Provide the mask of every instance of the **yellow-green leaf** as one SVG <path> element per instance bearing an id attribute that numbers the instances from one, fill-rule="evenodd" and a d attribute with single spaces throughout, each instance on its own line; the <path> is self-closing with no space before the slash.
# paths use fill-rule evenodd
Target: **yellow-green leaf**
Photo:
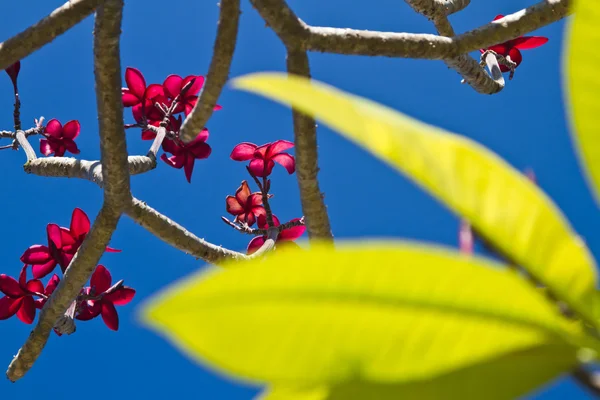
<path id="1" fill-rule="evenodd" d="M 523 351 L 518 351 L 481 363 L 430 379 L 406 383 L 383 384 L 379 383 L 354 381 L 327 388 L 325 387 L 302 389 L 283 388 L 279 387 L 269 390 L 256 400 L 397 400 L 435 400 L 451 398 L 465 400 L 501 400 L 518 398 L 529 393 L 562 374 L 573 367 L 577 362 L 570 347 L 564 346 L 543 346 Z"/>
<path id="2" fill-rule="evenodd" d="M 574 309 L 590 321 L 595 321 L 591 305 L 597 279 L 594 260 L 586 246 L 574 232 L 561 212 L 543 192 L 498 156 L 472 140 L 417 121 L 377 103 L 349 94 L 327 85 L 299 77 L 275 73 L 252 74 L 235 80 L 233 86 L 257 93 L 292 106 L 321 120 L 410 178 L 453 210 L 469 220 L 477 230 L 505 254 L 528 271 Z"/>
<path id="3" fill-rule="evenodd" d="M 511 271 L 481 259 L 468 257 L 440 248 L 400 243 L 365 247 L 355 243 L 337 245 L 336 250 L 325 245 L 311 247 L 310 251 L 290 249 L 261 260 L 251 261 L 242 268 L 202 272 L 172 287 L 145 308 L 144 321 L 171 340 L 191 356 L 239 377 L 260 382 L 317 384 L 344 382 L 357 379 L 378 382 L 409 382 L 443 374 L 513 352 L 548 346 L 568 346 L 572 342 L 570 361 L 580 340 L 577 328 L 565 319 L 535 288 Z"/>
<path id="4" fill-rule="evenodd" d="M 598 73 L 598 56 L 596 44 L 600 42 L 600 32 L 597 27 L 600 16 L 600 3 L 596 0 L 576 0 L 573 5 L 575 14 L 567 29 L 564 60 L 566 72 L 565 89 L 567 96 L 566 108 L 569 112 L 572 125 L 571 133 L 581 160 L 582 167 L 586 171 L 590 188 L 594 195 L 597 202 L 600 202 L 600 137 L 599 133 L 600 121 L 600 77 Z"/>

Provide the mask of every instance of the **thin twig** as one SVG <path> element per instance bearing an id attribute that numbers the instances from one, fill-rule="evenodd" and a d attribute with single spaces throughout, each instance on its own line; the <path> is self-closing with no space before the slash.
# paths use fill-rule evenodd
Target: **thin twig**
<path id="1" fill-rule="evenodd" d="M 183 123 L 180 130 L 180 137 L 182 141 L 189 142 L 193 140 L 200 131 L 204 128 L 206 123 L 212 115 L 214 108 L 223 88 L 229 77 L 231 63 L 236 45 L 240 7 L 239 0 L 220 0 L 220 13 L 217 32 L 213 50 L 213 54 L 204 86 L 194 107 Z"/>

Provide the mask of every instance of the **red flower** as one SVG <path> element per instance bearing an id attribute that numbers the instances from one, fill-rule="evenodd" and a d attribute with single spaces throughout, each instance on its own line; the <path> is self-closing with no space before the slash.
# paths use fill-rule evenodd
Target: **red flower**
<path id="1" fill-rule="evenodd" d="M 64 273 L 78 249 L 90 230 L 90 221 L 86 214 L 79 208 L 75 208 L 72 214 L 70 228 L 60 227 L 56 224 L 51 223 L 47 225 L 48 246 L 40 245 L 33 245 L 26 250 L 21 257 L 21 261 L 27 264 L 31 264 L 34 278 L 38 279 L 42 278 L 52 272 L 58 263 Z M 119 252 L 121 251 L 106 246 L 106 251 L 111 252 Z"/>
<path id="2" fill-rule="evenodd" d="M 16 94 L 18 92 L 17 85 L 17 80 L 20 69 L 20 61 L 18 61 L 5 69 L 6 72 L 9 76 L 13 84 L 14 90 Z"/>
<path id="3" fill-rule="evenodd" d="M 180 95 L 183 88 L 191 81 L 195 79 L 191 86 L 181 98 L 176 107 L 173 113 L 178 113 L 184 111 L 186 116 L 191 112 L 197 101 L 198 95 L 204 83 L 204 77 L 191 75 L 184 78 L 178 75 L 168 75 L 163 84 L 165 95 L 171 100 Z M 219 110 L 223 107 L 219 105 L 215 105 L 214 110 Z"/>
<path id="4" fill-rule="evenodd" d="M 69 121 L 64 126 L 56 119 L 51 119 L 45 127 L 43 135 L 46 137 L 40 140 L 40 150 L 43 155 L 48 156 L 54 153 L 55 156 L 60 157 L 64 156 L 66 150 L 73 154 L 79 154 L 80 152 L 74 140 L 80 134 L 80 123 L 76 120 Z"/>
<path id="5" fill-rule="evenodd" d="M 261 177 L 266 177 L 270 175 L 274 166 L 274 161 L 285 167 L 289 174 L 295 173 L 295 161 L 293 156 L 282 152 L 293 147 L 294 143 L 283 140 L 279 140 L 272 143 L 268 143 L 259 147 L 255 144 L 246 142 L 241 143 L 235 146 L 230 156 L 231 159 L 238 161 L 244 161 L 251 160 L 249 166 L 250 171 L 254 176 Z"/>
<path id="6" fill-rule="evenodd" d="M 43 307 L 47 300 L 52 294 L 60 282 L 60 277 L 56 274 L 54 274 L 47 283 L 43 293 L 46 296 L 39 299 L 35 300 L 35 306 L 37 309 L 41 309 Z"/>
<path id="7" fill-rule="evenodd" d="M 228 213 L 236 216 L 235 221 L 245 223 L 251 226 L 256 222 L 256 216 L 265 215 L 265 210 L 262 204 L 262 194 L 259 192 L 251 193 L 247 182 L 243 181 L 241 185 L 237 190 L 235 196 L 227 195 L 226 202 L 226 209 Z"/>
<path id="8" fill-rule="evenodd" d="M 31 324 L 35 318 L 36 310 L 35 302 L 33 296 L 44 293 L 44 287 L 41 281 L 34 279 L 26 281 L 26 273 L 27 265 L 23 265 L 18 282 L 13 278 L 4 274 L 0 274 L 0 291 L 6 295 L 0 299 L 0 319 L 3 320 L 11 317 L 16 314 L 19 319 L 27 324 Z"/>
<path id="9" fill-rule="evenodd" d="M 544 44 L 548 41 L 548 38 L 539 36 L 521 36 L 503 43 L 492 46 L 486 49 L 480 49 L 481 54 L 487 50 L 491 50 L 505 57 L 509 57 L 511 61 L 515 62 L 517 67 L 522 63 L 522 55 L 520 50 L 531 49 L 538 47 Z M 507 72 L 511 70 L 507 66 L 500 64 L 500 68 L 502 72 Z M 504 17 L 503 15 L 497 15 L 493 21 L 495 21 Z"/>
<path id="10" fill-rule="evenodd" d="M 163 118 L 160 112 L 154 105 L 154 102 L 160 97 L 164 98 L 164 91 L 162 85 L 156 84 L 152 84 L 147 87 L 143 74 L 138 69 L 127 67 L 125 74 L 125 80 L 128 88 L 122 88 L 122 102 L 125 107 L 133 107 L 132 111 L 134 118 L 137 122 L 141 122 L 144 116 L 151 121 L 159 121 Z"/>
<path id="11" fill-rule="evenodd" d="M 118 285 L 111 287 L 112 279 L 110 272 L 102 265 L 98 265 L 90 280 L 90 286 L 83 289 L 81 293 L 85 296 L 94 297 L 94 299 L 89 299 L 84 301 L 78 305 L 78 311 L 76 318 L 80 320 L 89 320 L 101 315 L 104 322 L 109 329 L 116 331 L 119 325 L 119 318 L 115 305 L 124 305 L 130 302 L 133 298 L 135 294 L 135 290 L 129 287 Z"/>
<path id="12" fill-rule="evenodd" d="M 211 148 L 206 142 L 210 133 L 208 131 L 205 127 L 194 140 L 187 144 L 180 142 L 176 144 L 174 140 L 165 139 L 162 144 L 163 150 L 173 155 L 168 158 L 166 154 L 162 154 L 161 159 L 169 165 L 178 169 L 184 168 L 186 178 L 190 184 L 195 161 L 197 159 L 207 159 L 211 153 Z"/>
<path id="13" fill-rule="evenodd" d="M 278 236 L 276 242 L 280 244 L 283 242 L 293 242 L 304 234 L 306 228 L 304 225 L 300 225 L 281 231 Z M 250 241 L 247 248 L 247 254 L 251 254 L 255 252 L 263 245 L 267 238 L 267 236 L 257 236 Z M 268 227 L 266 215 L 258 215 L 258 226 L 262 229 L 267 229 Z M 273 214 L 274 226 L 279 226 L 280 223 L 277 217 Z M 296 218 L 291 221 L 299 221 L 299 218 Z"/>

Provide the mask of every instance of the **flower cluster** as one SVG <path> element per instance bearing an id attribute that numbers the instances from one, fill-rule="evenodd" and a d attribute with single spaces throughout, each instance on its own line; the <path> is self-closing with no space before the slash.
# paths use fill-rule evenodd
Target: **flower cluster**
<path id="1" fill-rule="evenodd" d="M 60 282 L 58 274 L 53 274 L 45 285 L 40 280 L 49 275 L 60 265 L 61 272 L 65 272 L 90 230 L 90 221 L 87 215 L 77 207 L 72 214 L 71 222 L 69 227 L 61 227 L 53 223 L 47 224 L 48 245 L 32 245 L 21 255 L 21 260 L 24 264 L 21 270 L 18 280 L 4 274 L 0 274 L 0 290 L 4 295 L 0 300 L 0 319 L 6 319 L 15 315 L 22 321 L 28 324 L 32 323 L 35 317 L 36 309 L 41 309 Z M 103 265 L 98 265 L 91 278 L 89 287 L 83 288 L 75 301 L 71 317 L 80 320 L 89 320 L 101 315 L 104 322 L 112 330 L 118 330 L 118 315 L 114 305 L 123 305 L 131 301 L 135 294 L 135 289 L 124 286 L 122 280 L 111 286 L 112 278 L 109 271 Z M 31 266 L 33 279 L 27 280 L 28 267 Z M 121 252 L 107 246 L 106 251 L 111 252 Z"/>
<path id="2" fill-rule="evenodd" d="M 487 51 L 492 51 L 506 59 L 509 63 L 513 63 L 512 67 L 504 63 L 500 63 L 500 70 L 503 72 L 511 72 L 522 63 L 522 55 L 520 50 L 532 49 L 540 46 L 548 42 L 548 38 L 539 36 L 521 36 L 509 41 L 491 46 L 485 49 L 480 49 L 481 54 Z M 493 21 L 495 21 L 505 17 L 504 15 L 497 15 Z"/>
<path id="3" fill-rule="evenodd" d="M 269 177 L 272 172 L 276 162 L 283 166 L 292 175 L 295 171 L 295 160 L 293 156 L 285 152 L 293 147 L 293 143 L 281 139 L 261 146 L 246 142 L 236 145 L 231 153 L 230 158 L 236 161 L 250 161 L 247 167 L 248 172 L 259 188 L 258 192 L 252 193 L 246 180 L 241 185 L 236 191 L 235 196 L 226 196 L 226 211 L 235 217 L 233 224 L 224 218 L 227 223 L 246 233 L 259 234 L 249 242 L 246 253 L 251 254 L 257 251 L 265 242 L 267 238 L 266 232 L 273 227 L 279 227 L 276 243 L 279 245 L 292 242 L 304 234 L 305 228 L 303 221 L 299 218 L 294 219 L 287 223 L 285 228 L 281 225 L 277 216 L 272 213 L 269 203 L 271 184 Z M 257 230 L 252 227 L 256 222 L 258 226 Z"/>
<path id="4" fill-rule="evenodd" d="M 182 114 L 186 116 L 191 112 L 198 99 L 198 95 L 204 83 L 204 76 L 191 75 L 184 78 L 178 75 L 169 75 L 162 84 L 147 84 L 143 75 L 139 70 L 129 67 L 125 73 L 125 80 L 127 87 L 122 88 L 122 100 L 124 107 L 132 107 L 132 114 L 136 122 L 133 126 L 142 127 L 142 140 L 153 140 L 156 136 L 156 130 L 162 122 L 168 133 L 162 144 L 163 151 L 172 154 L 169 158 L 165 153 L 160 157 L 166 164 L 178 169 L 184 168 L 186 178 L 190 183 L 195 162 L 198 159 L 206 159 L 211 153 L 211 148 L 206 142 L 210 133 L 206 128 L 201 131 L 192 142 L 186 144 L 179 139 L 179 131 L 182 124 Z M 222 107 L 217 105 L 214 109 L 219 111 Z"/>

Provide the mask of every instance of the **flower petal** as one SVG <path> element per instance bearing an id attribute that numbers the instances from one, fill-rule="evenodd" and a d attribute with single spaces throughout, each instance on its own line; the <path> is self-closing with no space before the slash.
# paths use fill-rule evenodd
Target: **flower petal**
<path id="1" fill-rule="evenodd" d="M 127 67 L 125 74 L 125 80 L 129 89 L 131 94 L 135 95 L 138 99 L 142 99 L 144 95 L 146 87 L 146 82 L 141 72 L 137 68 Z"/>
<path id="2" fill-rule="evenodd" d="M 44 292 L 44 294 L 48 296 L 52 294 L 60 282 L 60 277 L 56 274 L 54 274 L 50 279 L 46 285 Z"/>
<path id="3" fill-rule="evenodd" d="M 112 302 L 102 301 L 102 307 L 101 312 L 102 318 L 107 327 L 112 330 L 117 331 L 119 326 L 119 321 L 118 314 L 115 307 Z"/>
<path id="4" fill-rule="evenodd" d="M 252 159 L 249 165 L 250 173 L 258 177 L 266 177 L 270 175 L 274 166 L 274 162 L 271 160 L 266 161 L 261 159 Z"/>
<path id="5" fill-rule="evenodd" d="M 50 273 L 54 270 L 57 264 L 57 263 L 54 259 L 50 259 L 47 263 L 35 265 L 32 266 L 32 270 L 33 276 L 36 279 L 40 279 L 44 277 Z"/>
<path id="6" fill-rule="evenodd" d="M 182 87 L 183 79 L 181 76 L 172 74 L 167 77 L 163 83 L 163 86 L 165 95 L 172 99 L 179 95 Z"/>
<path id="7" fill-rule="evenodd" d="M 195 158 L 187 156 L 189 157 L 185 157 L 184 166 L 184 171 L 186 178 L 189 183 L 191 183 L 191 180 L 195 162 Z"/>
<path id="8" fill-rule="evenodd" d="M 128 287 L 122 287 L 122 288 L 108 295 L 104 296 L 104 299 L 116 305 L 125 305 L 129 303 L 133 298 L 136 292 L 135 289 Z"/>
<path id="9" fill-rule="evenodd" d="M 17 312 L 17 317 L 23 322 L 27 324 L 31 324 L 35 318 L 36 313 L 36 309 L 34 301 L 32 296 L 25 296 L 22 300 L 21 306 Z"/>
<path id="10" fill-rule="evenodd" d="M 513 49 L 510 49 L 509 54 L 511 60 L 516 63 L 517 67 L 518 66 L 521 64 L 522 60 L 522 54 L 519 49 L 515 48 L 511 48 Z"/>
<path id="11" fill-rule="evenodd" d="M 235 197 L 242 206 L 245 207 L 248 198 L 251 194 L 251 192 L 248 184 L 246 180 L 242 181 L 241 185 L 236 191 Z"/>
<path id="12" fill-rule="evenodd" d="M 236 161 L 244 161 L 252 159 L 254 157 L 254 153 L 257 148 L 257 145 L 252 143 L 247 142 L 243 142 L 235 146 L 230 155 L 230 158 Z"/>
<path id="13" fill-rule="evenodd" d="M 269 146 L 267 151 L 266 158 L 270 158 L 277 154 L 278 154 L 293 147 L 294 143 L 289 141 L 283 140 L 279 140 L 274 142 Z"/>
<path id="14" fill-rule="evenodd" d="M 150 100 L 151 102 L 152 107 L 154 105 L 153 104 L 152 100 L 156 99 L 157 101 L 159 100 L 155 98 L 164 97 L 165 97 L 164 87 L 162 85 L 156 84 L 150 84 L 146 89 L 144 95 L 144 99 L 146 100 Z"/>
<path id="15" fill-rule="evenodd" d="M 107 246 L 106 245 L 105 251 L 111 253 L 118 253 L 122 252 L 122 250 L 114 248 Z"/>
<path id="16" fill-rule="evenodd" d="M 248 255 L 252 254 L 258 250 L 264 243 L 266 239 L 264 236 L 260 236 L 253 238 L 249 243 L 247 249 L 247 253 Z"/>
<path id="17" fill-rule="evenodd" d="M 40 139 L 40 151 L 44 156 L 48 156 L 52 154 L 54 152 L 53 147 L 49 141 L 45 139 Z"/>
<path id="18" fill-rule="evenodd" d="M 32 245 L 24 252 L 20 258 L 21 261 L 26 264 L 42 264 L 52 260 L 52 257 L 49 250 L 47 246 L 39 245 Z"/>
<path id="19" fill-rule="evenodd" d="M 47 234 L 49 246 L 50 246 L 54 245 L 57 249 L 61 249 L 63 245 L 62 243 L 62 239 L 61 230 L 59 226 L 55 224 L 51 223 L 47 225 Z"/>
<path id="20" fill-rule="evenodd" d="M 160 158 L 166 163 L 170 166 L 177 169 L 181 169 L 183 167 L 185 159 L 185 156 L 181 155 L 174 155 L 168 158 L 166 154 L 162 154 Z"/>
<path id="21" fill-rule="evenodd" d="M 209 144 L 202 142 L 201 142 L 191 146 L 188 145 L 189 152 L 194 157 L 190 157 L 190 158 L 199 159 L 205 159 L 209 157 L 212 151 L 212 150 Z"/>
<path id="22" fill-rule="evenodd" d="M 39 293 L 44 294 L 44 287 L 43 283 L 39 280 L 38 279 L 34 279 L 27 282 L 26 287 L 27 290 L 32 293 Z"/>
<path id="23" fill-rule="evenodd" d="M 492 20 L 494 21 L 498 20 L 505 17 L 503 16 L 505 15 L 498 15 Z"/>
<path id="24" fill-rule="evenodd" d="M 122 102 L 124 107 L 130 107 L 135 105 L 139 103 L 140 99 L 132 93 L 130 91 L 128 88 L 122 88 Z"/>
<path id="25" fill-rule="evenodd" d="M 285 153 L 282 153 L 274 155 L 274 156 L 270 159 L 278 163 L 284 167 L 287 171 L 289 174 L 293 174 L 295 171 L 295 160 L 293 156 L 289 154 Z"/>
<path id="26" fill-rule="evenodd" d="M 165 152 L 172 153 L 173 155 L 177 155 L 181 154 L 182 150 L 182 147 L 180 146 L 174 141 L 170 139 L 165 139 L 164 141 L 163 139 L 162 147 Z"/>
<path id="27" fill-rule="evenodd" d="M 65 139 L 64 142 L 64 143 L 66 150 L 73 154 L 78 154 L 81 152 L 80 151 L 77 146 L 77 145 L 74 141 L 69 139 Z"/>
<path id="28" fill-rule="evenodd" d="M 299 226 L 291 227 L 291 228 L 283 230 L 278 236 L 278 240 L 287 241 L 292 241 L 297 239 L 303 235 L 306 230 L 306 228 L 303 224 Z M 298 218 L 291 220 L 293 221 L 297 221 L 300 219 Z"/>
<path id="29" fill-rule="evenodd" d="M 260 229 L 266 229 L 269 227 L 267 222 L 266 213 L 263 215 L 258 215 L 258 225 Z M 276 227 L 280 225 L 280 222 L 277 216 L 273 215 L 273 220 L 275 228 Z"/>
<path id="30" fill-rule="evenodd" d="M 202 75 L 197 76 L 191 75 L 189 76 L 188 76 L 184 79 L 182 84 L 182 88 L 189 82 L 193 79 L 195 79 L 193 84 L 192 85 L 188 90 L 186 93 L 186 97 L 191 96 L 195 96 L 197 95 L 204 84 L 205 79 Z"/>
<path id="31" fill-rule="evenodd" d="M 262 195 L 260 192 L 256 192 L 254 193 L 253 193 L 248 197 L 247 204 L 252 207 L 262 206 L 263 202 Z"/>
<path id="32" fill-rule="evenodd" d="M 545 37 L 537 36 L 528 36 L 526 37 L 521 37 L 517 38 L 512 41 L 514 46 L 519 49 L 532 49 L 541 46 L 546 43 L 547 43 L 549 39 Z"/>
<path id="33" fill-rule="evenodd" d="M 15 298 L 22 297 L 25 293 L 22 289 L 18 282 L 13 278 L 5 274 L 0 274 L 0 291 L 6 295 Z"/>
<path id="34" fill-rule="evenodd" d="M 91 301 L 92 305 L 88 304 L 91 302 L 85 302 L 80 308 L 76 316 L 76 319 L 84 321 L 92 319 L 100 315 L 101 310 L 101 306 L 99 302 L 92 302 Z"/>
<path id="35" fill-rule="evenodd" d="M 0 298 L 0 320 L 4 320 L 11 317 L 18 311 L 20 307 L 22 302 L 22 298 L 11 298 L 7 296 L 3 296 L 5 297 Z"/>
<path id="36" fill-rule="evenodd" d="M 44 132 L 45 133 L 55 138 L 61 138 L 62 136 L 62 124 L 56 119 L 51 119 L 46 125 Z"/>
<path id="37" fill-rule="evenodd" d="M 236 197 L 230 195 L 226 197 L 226 211 L 230 214 L 234 215 L 238 215 L 244 212 L 244 209 L 240 204 Z"/>
<path id="38" fill-rule="evenodd" d="M 222 109 L 223 108 L 222 106 L 217 104 L 217 105 L 214 106 L 213 111 L 218 111 Z"/>
<path id="39" fill-rule="evenodd" d="M 148 130 L 144 130 L 143 132 L 142 130 L 141 139 L 144 140 L 154 140 L 156 137 L 156 133 L 155 133 L 152 131 Z"/>
<path id="40" fill-rule="evenodd" d="M 71 120 L 64 125 L 62 133 L 62 137 L 64 138 L 73 140 L 79 135 L 80 131 L 80 124 L 78 120 Z"/>
<path id="41" fill-rule="evenodd" d="M 207 141 L 209 137 L 209 133 L 208 129 L 204 128 L 201 132 L 199 132 L 195 139 L 188 144 L 190 147 Z"/>
<path id="42" fill-rule="evenodd" d="M 72 213 L 70 228 L 71 233 L 74 237 L 81 238 L 85 236 L 89 233 L 91 225 L 89 218 L 84 211 L 79 208 L 75 208 Z"/>
<path id="43" fill-rule="evenodd" d="M 92 275 L 90 282 L 90 286 L 94 289 L 96 294 L 102 293 L 109 289 L 112 282 L 112 278 L 110 272 L 102 265 L 98 265 Z"/>

